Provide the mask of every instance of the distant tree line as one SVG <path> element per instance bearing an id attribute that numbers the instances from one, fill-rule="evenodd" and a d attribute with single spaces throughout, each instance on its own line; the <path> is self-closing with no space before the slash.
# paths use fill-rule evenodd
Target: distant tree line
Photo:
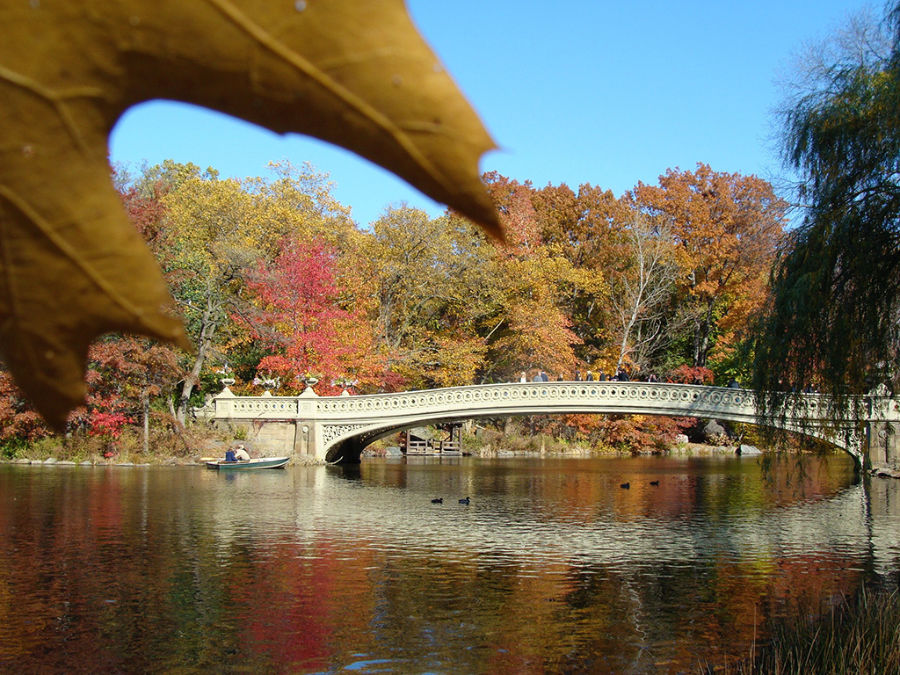
<path id="1" fill-rule="evenodd" d="M 748 377 L 751 317 L 765 302 L 768 275 L 783 233 L 785 206 L 765 180 L 715 171 L 701 163 L 694 171 L 670 170 L 654 185 L 639 184 L 621 198 L 591 185 L 534 187 L 491 172 L 484 177 L 508 235 L 506 246 L 489 240 L 466 220 L 450 212 L 436 219 L 411 207 L 388 208 L 378 220 L 361 229 L 332 195 L 328 179 L 308 166 L 273 165 L 270 177 L 237 181 L 194 166 L 165 162 L 134 175 L 117 174 L 117 184 L 130 218 L 158 258 L 196 349 L 189 353 L 134 337 L 110 335 L 93 346 L 89 359 L 89 399 L 70 421 L 71 431 L 113 438 L 127 425 L 162 424 L 176 428 L 189 422 L 192 408 L 221 390 L 223 378 L 234 379 L 232 390 L 240 394 L 297 394 L 313 376 L 319 393 L 392 391 L 513 380 L 539 369 L 570 380 L 576 371 L 724 382 Z M 5 373 L 0 375 L 0 442 L 13 445 L 49 433 Z M 592 425 L 580 419 L 574 429 Z"/>

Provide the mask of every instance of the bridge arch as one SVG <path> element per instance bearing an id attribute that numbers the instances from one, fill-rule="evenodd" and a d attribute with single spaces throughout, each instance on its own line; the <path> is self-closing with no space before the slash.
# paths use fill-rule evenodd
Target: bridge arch
<path id="1" fill-rule="evenodd" d="M 317 399 L 321 437 L 317 454 L 328 461 L 357 462 L 364 447 L 379 438 L 403 429 L 417 426 L 482 418 L 498 418 L 538 414 L 633 414 L 687 416 L 716 419 L 740 423 L 760 424 L 754 392 L 741 389 L 664 383 L 624 382 L 549 382 L 497 384 L 350 397 L 322 397 Z M 828 399 L 818 395 L 802 395 L 803 416 L 774 421 L 772 425 L 824 440 L 846 451 L 859 463 L 862 458 L 858 437 L 850 428 L 836 429 L 827 422 Z"/>

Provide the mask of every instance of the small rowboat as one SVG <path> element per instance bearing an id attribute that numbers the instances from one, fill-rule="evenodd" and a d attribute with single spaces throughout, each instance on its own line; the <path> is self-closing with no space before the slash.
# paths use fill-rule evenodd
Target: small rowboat
<path id="1" fill-rule="evenodd" d="M 262 469 L 275 469 L 284 468 L 290 458 L 288 457 L 266 457 L 247 460 L 228 461 L 223 459 L 219 459 L 210 461 L 206 461 L 207 468 L 223 471 L 242 471 Z"/>

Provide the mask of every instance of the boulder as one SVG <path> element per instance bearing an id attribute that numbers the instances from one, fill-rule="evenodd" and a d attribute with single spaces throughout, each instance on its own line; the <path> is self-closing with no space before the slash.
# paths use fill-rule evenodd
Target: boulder
<path id="1" fill-rule="evenodd" d="M 741 444 L 735 449 L 735 454 L 742 456 L 751 456 L 760 455 L 761 451 L 755 446 L 747 444 Z"/>
<path id="2" fill-rule="evenodd" d="M 709 420 L 703 429 L 704 434 L 707 441 L 717 440 L 726 434 L 725 428 L 715 420 Z"/>

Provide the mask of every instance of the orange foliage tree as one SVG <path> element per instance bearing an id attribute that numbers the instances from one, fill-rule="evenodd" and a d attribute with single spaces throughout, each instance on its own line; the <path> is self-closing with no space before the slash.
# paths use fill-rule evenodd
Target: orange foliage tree
<path id="1" fill-rule="evenodd" d="M 490 174 L 489 189 L 498 206 L 507 238 L 507 246 L 496 248 L 494 256 L 494 274 L 499 281 L 501 301 L 497 313 L 497 324 L 490 343 L 490 358 L 500 379 L 513 379 L 518 372 L 537 368 L 552 373 L 572 373 L 577 364 L 574 347 L 583 341 L 572 331 L 572 322 L 563 303 L 583 281 L 574 265 L 562 254 L 559 246 L 551 246 L 545 243 L 537 212 L 532 201 L 533 191 L 529 183 L 521 184 L 496 174 Z"/>
<path id="2" fill-rule="evenodd" d="M 716 323 L 739 306 L 745 314 L 765 299 L 760 290 L 760 281 L 770 268 L 785 225 L 786 203 L 775 195 L 770 184 L 754 176 L 716 172 L 707 165 L 699 163 L 695 171 L 670 170 L 660 178 L 658 186 L 638 184 L 631 193 L 635 203 L 652 214 L 664 215 L 669 219 L 675 244 L 675 254 L 680 270 L 678 285 L 681 307 L 691 321 L 690 359 L 693 366 L 705 366 L 715 343 Z M 724 336 L 723 341 L 733 341 L 733 336 Z"/>

